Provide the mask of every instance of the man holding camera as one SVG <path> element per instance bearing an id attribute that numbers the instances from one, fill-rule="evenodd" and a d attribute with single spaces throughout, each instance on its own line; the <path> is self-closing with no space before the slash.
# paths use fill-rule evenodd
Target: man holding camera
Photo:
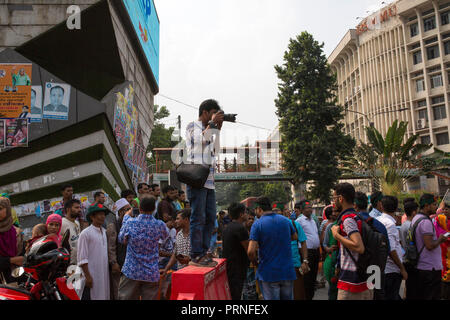
<path id="1" fill-rule="evenodd" d="M 219 135 L 225 116 L 216 100 L 209 99 L 200 104 L 198 121 L 191 122 L 187 125 L 186 134 L 187 154 L 191 161 L 196 164 L 201 164 L 210 165 L 210 171 L 207 180 L 202 188 L 195 188 L 187 185 L 187 194 L 191 207 L 190 229 L 191 243 L 191 265 L 206 267 L 213 267 L 217 264 L 207 252 L 208 252 L 216 215 L 216 205 L 214 179 L 215 155 L 215 144 L 218 143 Z"/>

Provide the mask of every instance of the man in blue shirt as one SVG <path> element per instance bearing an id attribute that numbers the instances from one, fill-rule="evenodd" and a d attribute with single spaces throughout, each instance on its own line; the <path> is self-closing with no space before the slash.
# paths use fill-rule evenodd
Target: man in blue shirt
<path id="1" fill-rule="evenodd" d="M 365 193 L 359 192 L 355 192 L 355 202 L 354 207 L 356 212 L 366 221 L 370 218 L 374 219 L 373 220 L 373 224 L 374 228 L 384 235 L 387 240 L 389 253 L 391 251 L 390 248 L 389 239 L 386 227 L 379 220 L 374 218 L 367 213 L 368 202 L 368 198 Z M 374 289 L 374 300 L 385 300 L 384 289 L 383 291 L 384 285 L 384 272 L 382 272 L 381 277 L 381 289 Z M 381 201 L 376 203 L 381 205 Z M 377 198 L 377 193 L 374 197 Z"/>
<path id="2" fill-rule="evenodd" d="M 135 218 L 131 218 L 131 211 L 126 213 L 118 238 L 119 242 L 127 245 L 127 250 L 125 262 L 122 269 L 123 274 L 120 280 L 119 287 L 119 300 L 138 300 L 140 296 L 145 300 L 154 300 L 157 296 L 159 284 L 160 276 L 158 264 L 159 258 L 159 240 L 167 239 L 168 231 L 163 221 L 155 219 L 152 214 L 155 210 L 155 198 L 151 196 L 144 196 L 140 201 L 140 214 Z"/>
<path id="3" fill-rule="evenodd" d="M 255 210 L 256 214 L 261 216 L 252 226 L 250 234 L 250 239 L 248 251 L 249 260 L 258 265 L 256 277 L 259 281 L 262 293 L 265 300 L 293 300 L 293 284 L 296 277 L 292 256 L 291 245 L 291 240 L 297 240 L 297 234 L 291 221 L 287 218 L 271 211 L 271 205 L 270 200 L 266 197 L 260 197 L 255 202 L 256 207 Z M 258 261 L 258 248 L 259 250 L 259 264 Z"/>

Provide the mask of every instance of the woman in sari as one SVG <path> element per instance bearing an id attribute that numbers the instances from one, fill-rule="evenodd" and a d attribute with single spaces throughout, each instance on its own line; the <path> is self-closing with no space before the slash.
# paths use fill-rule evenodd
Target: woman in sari
<path id="1" fill-rule="evenodd" d="M 450 300 L 450 237 L 445 242 L 441 244 L 442 260 L 443 267 L 442 272 L 442 299 L 446 300 Z M 434 224 L 436 232 L 437 237 L 450 231 L 450 206 L 445 204 L 438 210 L 438 214 L 434 220 Z"/>

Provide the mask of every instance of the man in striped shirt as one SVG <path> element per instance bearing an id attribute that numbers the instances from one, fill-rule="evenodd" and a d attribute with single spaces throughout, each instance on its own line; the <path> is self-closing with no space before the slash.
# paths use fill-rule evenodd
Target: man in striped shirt
<path id="1" fill-rule="evenodd" d="M 198 266 L 205 266 L 212 267 L 217 264 L 207 252 L 208 252 L 216 214 L 215 188 L 214 184 L 215 150 L 215 146 L 219 138 L 218 134 L 222 126 L 224 117 L 223 112 L 218 112 L 221 110 L 216 100 L 209 99 L 201 103 L 199 110 L 199 116 L 198 120 L 188 124 L 186 130 L 186 145 L 188 160 L 195 164 L 205 164 L 210 165 L 210 172 L 207 180 L 202 188 L 194 188 L 187 185 L 187 195 L 189 199 L 192 211 L 190 221 L 191 227 L 190 231 L 191 239 L 191 260 L 190 264 Z"/>

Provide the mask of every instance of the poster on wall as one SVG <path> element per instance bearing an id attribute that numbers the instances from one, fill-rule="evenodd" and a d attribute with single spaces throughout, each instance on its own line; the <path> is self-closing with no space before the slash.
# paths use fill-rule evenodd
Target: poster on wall
<path id="1" fill-rule="evenodd" d="M 0 118 L 19 118 L 26 117 L 29 110 L 31 95 L 31 78 L 32 64 L 0 64 Z"/>
<path id="2" fill-rule="evenodd" d="M 36 122 L 42 122 L 43 111 L 42 108 L 42 87 L 40 86 L 32 86 L 31 93 L 31 98 L 30 111 L 29 118 L 31 123 Z"/>
<path id="3" fill-rule="evenodd" d="M 43 119 L 64 120 L 68 120 L 69 106 L 71 86 L 67 84 L 55 83 L 49 83 L 48 81 L 45 85 L 44 105 L 43 110 Z"/>
<path id="4" fill-rule="evenodd" d="M 28 119 L 6 119 L 5 122 L 5 148 L 20 147 L 28 147 Z"/>
<path id="5" fill-rule="evenodd" d="M 4 120 L 0 120 L 0 149 L 5 148 L 5 125 Z"/>
<path id="6" fill-rule="evenodd" d="M 134 182 L 145 182 L 145 178 L 148 171 L 145 161 L 145 149 L 142 142 L 142 135 L 138 126 L 138 111 L 134 104 L 134 90 L 131 85 L 125 90 L 125 94 L 117 93 L 116 97 L 116 101 L 114 121 L 114 130 L 117 143 L 123 151 L 123 156 L 125 164 L 133 173 Z"/>

